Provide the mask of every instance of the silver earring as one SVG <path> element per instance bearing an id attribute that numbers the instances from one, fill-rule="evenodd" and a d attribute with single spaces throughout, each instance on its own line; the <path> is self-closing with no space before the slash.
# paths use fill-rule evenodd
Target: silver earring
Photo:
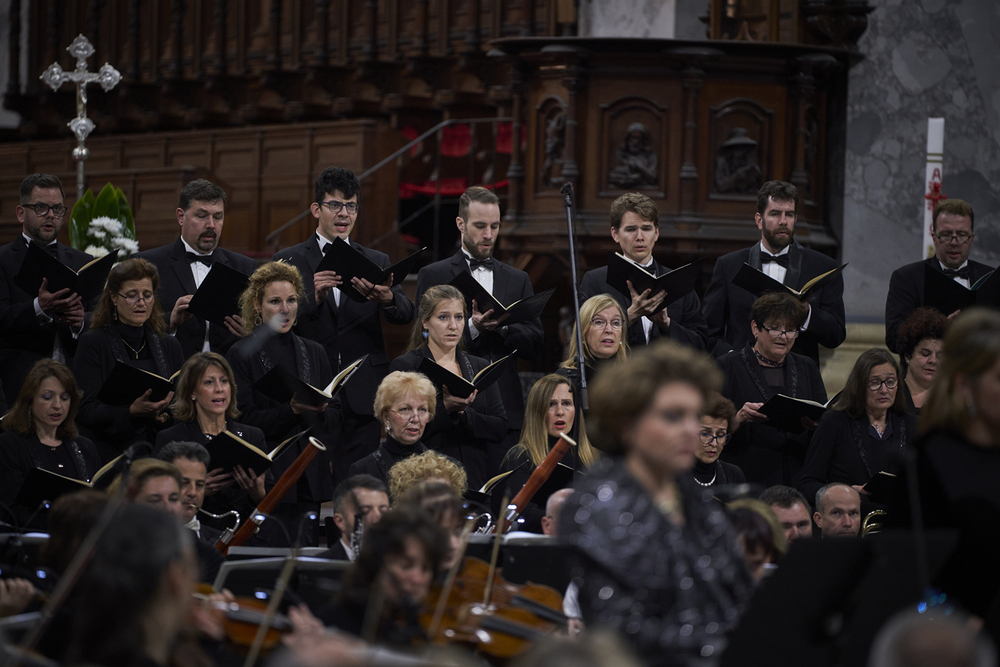
<path id="1" fill-rule="evenodd" d="M 263 322 L 262 318 L 259 313 L 255 318 L 254 322 L 255 326 L 259 326 L 263 324 Z"/>
<path id="2" fill-rule="evenodd" d="M 425 340 L 427 339 L 429 335 L 427 330 L 423 330 L 422 332 L 422 336 Z"/>

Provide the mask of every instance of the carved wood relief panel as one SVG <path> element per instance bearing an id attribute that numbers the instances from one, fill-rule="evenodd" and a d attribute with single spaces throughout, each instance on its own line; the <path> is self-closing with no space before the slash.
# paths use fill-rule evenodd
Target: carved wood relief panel
<path id="1" fill-rule="evenodd" d="M 650 197 L 665 198 L 667 189 L 667 165 L 669 125 L 669 108 L 645 96 L 626 96 L 600 106 L 601 143 L 599 160 L 601 189 L 600 196 L 616 197 L 625 191 L 645 191 Z"/>
<path id="2" fill-rule="evenodd" d="M 773 150 L 774 110 L 766 108 L 751 98 L 732 98 L 712 107 L 709 120 L 709 195 L 710 199 L 735 200 L 754 200 L 761 185 L 772 178 Z"/>
<path id="3" fill-rule="evenodd" d="M 550 96 L 542 101 L 537 107 L 535 113 L 536 118 L 535 133 L 537 145 L 535 152 L 537 157 L 536 170 L 536 191 L 559 188 L 563 182 L 561 175 L 566 135 L 566 123 L 565 102 L 557 96 Z"/>

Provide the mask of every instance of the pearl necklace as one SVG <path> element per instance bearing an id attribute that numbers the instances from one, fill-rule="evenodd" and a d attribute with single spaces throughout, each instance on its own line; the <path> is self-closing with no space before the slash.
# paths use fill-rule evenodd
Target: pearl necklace
<path id="1" fill-rule="evenodd" d="M 692 477 L 696 483 L 704 487 L 708 487 L 714 484 L 716 480 L 717 476 L 717 468 L 712 478 L 709 482 L 705 483 L 699 481 L 692 473 Z"/>

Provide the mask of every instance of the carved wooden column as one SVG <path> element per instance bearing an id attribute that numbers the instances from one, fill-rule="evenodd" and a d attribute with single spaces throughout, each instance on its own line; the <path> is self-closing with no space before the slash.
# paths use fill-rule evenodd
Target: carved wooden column
<path id="1" fill-rule="evenodd" d="M 511 147 L 510 160 L 506 176 L 509 182 L 508 189 L 508 204 L 504 217 L 504 221 L 517 222 L 523 198 L 523 191 L 525 179 L 525 171 L 522 165 L 522 118 L 524 111 L 524 101 L 527 93 L 524 72 L 518 58 L 512 58 L 510 68 L 511 114 Z"/>
<path id="2" fill-rule="evenodd" d="M 704 81 L 704 70 L 700 68 L 704 62 L 721 56 L 721 52 L 713 49 L 693 47 L 673 49 L 670 54 L 679 58 L 681 68 L 683 95 L 682 161 L 679 175 L 680 181 L 680 211 L 682 215 L 695 213 L 697 209 L 699 175 L 697 170 L 698 106 L 699 95 Z"/>
<path id="3" fill-rule="evenodd" d="M 10 29 L 9 36 L 9 74 L 8 85 L 6 93 L 11 97 L 20 95 L 20 65 L 21 17 L 21 0 L 12 0 L 8 16 Z"/>
<path id="4" fill-rule="evenodd" d="M 330 0 L 316 0 L 315 5 L 317 33 L 317 40 L 315 56 L 317 66 L 324 67 L 329 64 L 329 20 Z"/>
<path id="5" fill-rule="evenodd" d="M 469 27 L 465 47 L 466 52 L 478 52 L 481 47 L 480 31 L 481 25 L 481 11 L 480 0 L 469 0 L 468 4 L 469 12 Z"/>
<path id="6" fill-rule="evenodd" d="M 415 5 L 415 24 L 416 28 L 413 43 L 414 51 L 414 55 L 419 57 L 427 55 L 429 38 L 428 35 L 428 4 L 429 0 L 416 0 Z"/>
<path id="7" fill-rule="evenodd" d="M 226 21 L 228 9 L 228 0 L 215 0 L 213 12 L 213 18 L 215 26 L 215 56 L 213 64 L 213 73 L 218 76 L 226 75 L 227 66 L 227 46 Z"/>
<path id="8" fill-rule="evenodd" d="M 170 78 L 177 79 L 181 77 L 183 70 L 183 28 L 184 16 L 186 12 L 186 0 L 173 0 L 171 8 L 171 34 L 173 42 L 172 47 L 172 51 L 168 66 L 168 74 Z"/>
<path id="9" fill-rule="evenodd" d="M 813 184 L 807 163 L 806 152 L 811 140 L 808 113 L 809 107 L 817 91 L 815 74 L 831 67 L 837 67 L 838 63 L 832 56 L 821 54 L 813 54 L 797 58 L 798 71 L 792 78 L 789 89 L 791 98 L 795 101 L 795 124 L 792 165 L 789 181 L 799 189 L 801 202 L 811 198 Z"/>
<path id="10" fill-rule="evenodd" d="M 283 0 L 272 0 L 270 11 L 270 40 L 268 55 L 266 59 L 266 64 L 268 69 L 273 70 L 279 69 L 281 65 L 281 24 L 283 4 Z"/>
<path id="11" fill-rule="evenodd" d="M 367 62 L 372 62 L 377 58 L 378 50 L 377 0 L 365 0 L 363 11 L 364 15 L 363 21 L 365 26 L 366 36 L 362 53 L 362 61 Z"/>
<path id="12" fill-rule="evenodd" d="M 566 120 L 565 127 L 565 145 L 561 173 L 563 182 L 568 181 L 576 187 L 579 180 L 580 173 L 576 158 L 575 146 L 577 136 L 578 94 L 584 90 L 586 82 L 584 65 L 581 52 L 579 56 L 572 57 L 571 63 L 566 66 L 566 75 L 562 80 L 562 84 L 567 90 Z"/>

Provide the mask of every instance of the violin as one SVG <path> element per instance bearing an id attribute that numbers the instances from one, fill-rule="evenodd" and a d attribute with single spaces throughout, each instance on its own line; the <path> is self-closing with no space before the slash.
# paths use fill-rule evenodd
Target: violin
<path id="1" fill-rule="evenodd" d="M 214 619 L 222 628 L 226 642 L 240 654 L 246 654 L 252 645 L 259 629 L 266 617 L 267 604 L 254 598 L 244 597 L 237 597 L 231 600 L 218 599 L 209 585 L 201 584 L 193 595 L 195 599 L 206 603 L 206 607 Z M 284 633 L 292 631 L 293 627 L 289 619 L 281 615 L 276 615 L 269 625 L 262 648 L 267 653 L 278 646 Z"/>
<path id="2" fill-rule="evenodd" d="M 474 646 L 482 654 L 502 659 L 514 657 L 528 648 L 532 642 L 565 627 L 568 619 L 562 612 L 562 596 L 552 588 L 535 584 L 515 585 L 503 579 L 501 570 L 476 558 L 467 557 L 461 563 L 451 585 L 436 586 L 429 594 L 419 618 L 431 641 L 440 644 L 456 643 Z M 434 624 L 435 612 L 442 609 L 439 622 Z"/>

